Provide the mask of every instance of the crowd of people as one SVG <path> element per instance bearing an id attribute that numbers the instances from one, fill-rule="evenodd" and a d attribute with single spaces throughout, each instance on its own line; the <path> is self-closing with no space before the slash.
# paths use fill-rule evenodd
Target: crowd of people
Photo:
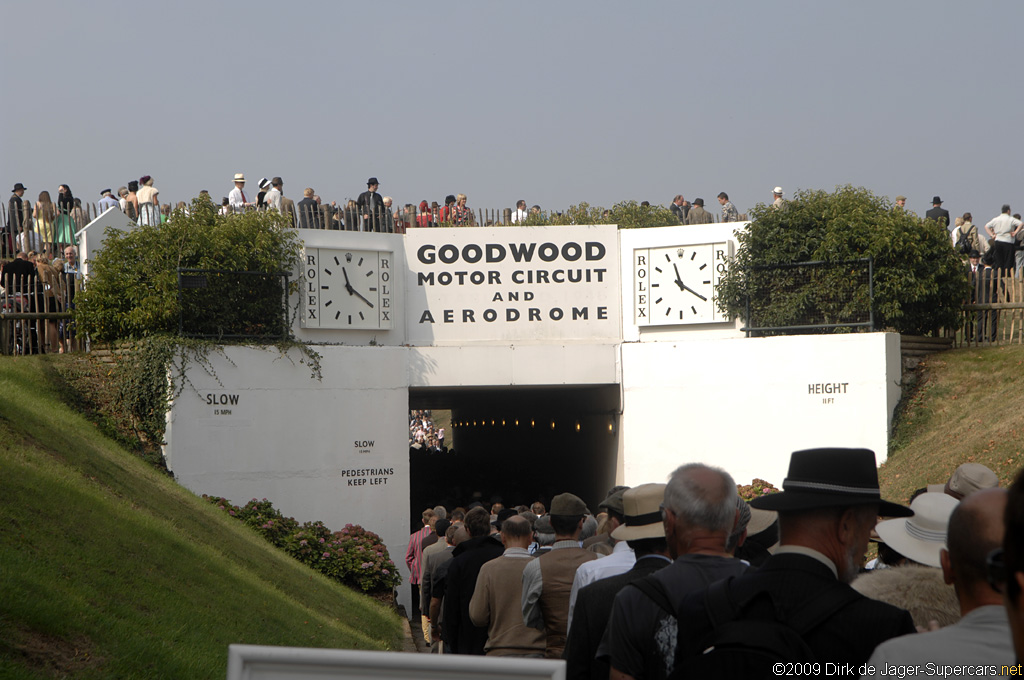
<path id="1" fill-rule="evenodd" d="M 874 453 L 864 449 L 812 449 L 793 453 L 782 491 L 744 501 L 727 471 L 698 463 L 677 468 L 667 483 L 612 488 L 593 516 L 582 499 L 568 492 L 531 505 L 475 504 L 450 510 L 440 505 L 422 512 L 422 527 L 410 536 L 406 557 L 412 591 L 413 615 L 431 652 L 567 660 L 567 678 L 636 679 L 827 675 L 826 664 L 848 676 L 873 677 L 1006 675 L 1024 653 L 1024 472 L 1007 491 L 991 470 L 977 463 L 962 464 L 947 481 L 915 491 L 909 506 L 881 499 Z M 870 541 L 877 545 L 877 559 L 864 563 Z"/>
<path id="2" fill-rule="evenodd" d="M 429 453 L 447 453 L 448 449 L 445 442 L 445 427 L 435 427 L 430 409 L 410 410 L 409 441 L 410 448 L 425 450 Z"/>
<path id="3" fill-rule="evenodd" d="M 73 321 L 65 315 L 74 308 L 75 295 L 81 286 L 77 246 L 69 244 L 63 247 L 61 256 L 54 257 L 46 250 L 20 250 L 12 260 L 0 260 L 0 309 L 11 314 L 42 314 L 47 316 L 31 318 L 18 318 L 11 327 L 12 331 L 4 340 L 13 346 L 4 348 L 4 352 L 16 354 L 62 353 L 77 347 Z"/>
<path id="4" fill-rule="evenodd" d="M 464 193 L 448 194 L 442 202 L 425 200 L 400 206 L 389 196 L 380 194 L 380 181 L 375 177 L 368 178 L 366 189 L 355 198 L 342 201 L 325 201 L 313 187 L 304 187 L 301 200 L 285 197 L 283 180 L 280 176 L 258 179 L 256 196 L 246 194 L 247 181 L 244 173 L 235 173 L 231 179 L 232 189 L 218 200 L 205 188 L 198 195 L 213 201 L 223 215 L 254 210 L 276 211 L 288 215 L 297 228 L 403 233 L 412 228 L 488 225 L 498 223 L 518 224 L 544 212 L 539 205 L 529 206 L 524 199 L 517 200 L 514 207 L 488 218 L 468 207 L 468 198 Z M 145 175 L 114 190 L 103 189 L 94 209 L 73 196 L 69 185 L 59 185 L 57 204 L 51 202 L 49 191 L 41 191 L 36 202 L 24 198 L 27 188 L 21 183 L 16 183 L 7 206 L 7 216 L 0 235 L 0 257 L 11 257 L 19 251 L 57 253 L 65 245 L 76 244 L 75 234 L 94 218 L 114 206 L 139 225 L 155 225 L 167 222 L 175 209 L 187 208 L 186 202 L 162 203 L 153 176 Z M 681 224 L 715 223 L 716 215 L 704 209 L 704 200 L 697 197 L 692 204 L 679 194 L 669 206 Z M 717 196 L 722 210 L 717 221 L 739 221 L 744 218 L 732 203 L 724 191 Z M 782 189 L 778 188 L 777 200 L 781 201 Z"/>

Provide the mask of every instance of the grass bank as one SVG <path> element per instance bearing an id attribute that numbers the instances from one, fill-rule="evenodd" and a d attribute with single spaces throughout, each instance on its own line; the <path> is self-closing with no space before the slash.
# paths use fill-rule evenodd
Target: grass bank
<path id="1" fill-rule="evenodd" d="M 959 464 L 976 461 L 987 466 L 998 474 L 1002 486 L 1008 486 L 1024 463 L 1024 345 L 987 348 L 965 348 L 932 355 L 922 365 L 923 374 L 916 391 L 905 401 L 895 424 L 887 461 L 879 470 L 880 483 L 886 498 L 905 503 L 913 491 L 930 483 L 944 483 Z"/>
<path id="2" fill-rule="evenodd" d="M 252 531 L 189 492 L 108 437 L 67 404 L 49 358 L 1 358 L 0 367 L 0 678 L 224 678 L 228 644 L 239 643 L 370 649 L 399 649 L 402 629 L 399 617 L 377 602 L 330 581 L 271 547 Z"/>

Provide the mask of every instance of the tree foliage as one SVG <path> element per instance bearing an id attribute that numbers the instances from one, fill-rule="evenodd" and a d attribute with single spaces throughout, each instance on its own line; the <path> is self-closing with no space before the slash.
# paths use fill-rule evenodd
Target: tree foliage
<path id="1" fill-rule="evenodd" d="M 826 287 L 851 299 L 868 294 L 861 288 L 842 291 L 843 282 L 837 278 L 824 285 L 821 280 L 805 285 L 798 295 L 775 296 L 780 280 L 762 286 L 752 274 L 756 266 L 816 261 L 841 262 L 870 257 L 874 264 L 874 305 L 876 326 L 910 334 L 925 334 L 956 325 L 960 305 L 968 292 L 961 262 L 953 250 L 946 229 L 932 221 L 924 221 L 864 189 L 846 185 L 830 193 L 822 190 L 801 190 L 779 210 L 762 203 L 752 210 L 750 226 L 737 234 L 739 249 L 717 292 L 722 310 L 741 317 L 745 314 L 748 292 L 761 306 L 774 326 L 799 319 L 800 309 Z"/>
<path id="2" fill-rule="evenodd" d="M 180 313 L 177 278 L 177 268 L 215 269 L 258 272 L 295 271 L 301 260 L 301 243 L 287 218 L 275 212 L 247 212 L 243 214 L 220 215 L 218 209 L 206 198 L 197 198 L 187 210 L 176 210 L 165 224 L 154 226 L 141 226 L 129 232 L 108 231 L 101 250 L 89 261 L 90 276 L 85 288 L 76 298 L 75 318 L 80 329 L 96 341 L 140 338 L 160 333 L 177 333 Z M 282 300 L 279 280 L 268 277 L 250 278 L 245 285 L 228 286 L 228 292 L 206 302 L 203 320 L 217 323 L 218 328 L 240 328 L 252 330 L 286 328 L 288 320 Z"/>

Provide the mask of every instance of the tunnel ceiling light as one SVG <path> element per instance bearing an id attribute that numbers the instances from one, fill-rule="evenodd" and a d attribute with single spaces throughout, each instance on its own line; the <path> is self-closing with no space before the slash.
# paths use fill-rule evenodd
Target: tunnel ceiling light
<path id="1" fill-rule="evenodd" d="M 519 425 L 519 418 L 515 419 L 514 424 L 517 428 Z"/>
<path id="2" fill-rule="evenodd" d="M 533 419 L 531 419 L 530 424 L 530 425 L 532 429 L 535 425 L 535 420 Z"/>
<path id="3" fill-rule="evenodd" d="M 551 430 L 555 430 L 556 426 L 556 424 L 554 420 L 551 420 L 550 424 L 550 428 Z"/>
<path id="4" fill-rule="evenodd" d="M 581 424 L 579 420 L 575 421 L 575 428 L 576 432 L 580 432 L 581 430 Z"/>

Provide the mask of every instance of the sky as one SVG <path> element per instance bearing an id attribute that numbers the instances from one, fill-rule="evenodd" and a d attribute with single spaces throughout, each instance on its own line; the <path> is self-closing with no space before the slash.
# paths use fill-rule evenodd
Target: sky
<path id="1" fill-rule="evenodd" d="M 234 173 L 244 172 L 253 197 L 259 177 L 282 176 L 285 195 L 297 199 L 308 186 L 329 202 L 355 198 L 373 175 L 399 206 L 465 192 L 470 208 L 512 208 L 518 198 L 554 211 L 582 202 L 605 207 L 629 198 L 667 205 L 676 194 L 708 201 L 725 190 L 742 212 L 771 199 L 771 189 L 830 189 L 847 183 L 893 198 L 904 193 L 908 208 L 923 215 L 937 194 L 954 216 L 972 210 L 976 221 L 996 216 L 1003 202 L 1024 209 L 1021 126 L 1024 94 L 1018 30 L 1024 23 L 1024 3 L 1016 1 L 698 2 L 641 1 L 391 2 L 125 2 L 34 0 L 4 3 L 0 79 L 0 183 L 6 192 L 21 181 L 32 199 L 67 182 L 77 197 L 95 202 L 101 190 L 152 174 L 163 202 L 187 200 L 206 188 L 215 199 L 228 194 Z"/>

